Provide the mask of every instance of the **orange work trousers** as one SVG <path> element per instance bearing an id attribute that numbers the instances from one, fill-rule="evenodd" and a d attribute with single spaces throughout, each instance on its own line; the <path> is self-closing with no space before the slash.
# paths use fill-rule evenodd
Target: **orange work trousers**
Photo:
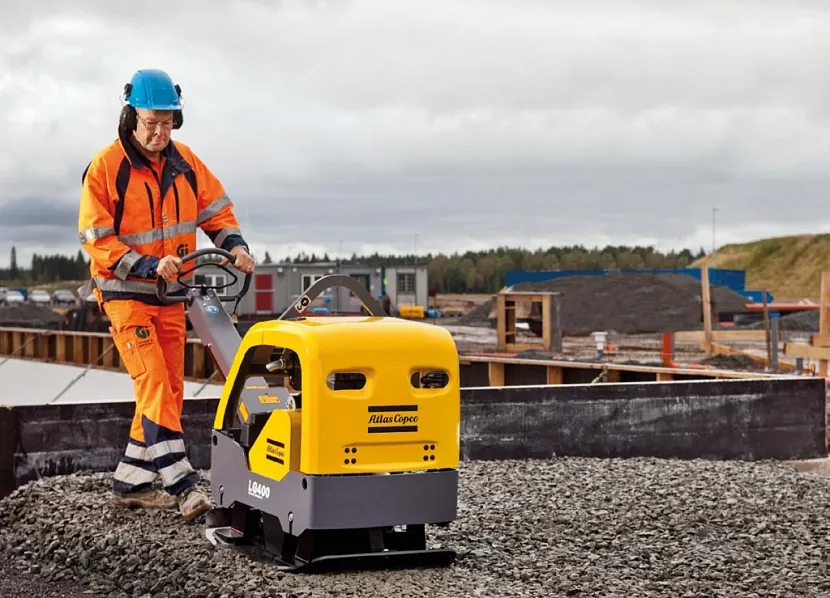
<path id="1" fill-rule="evenodd" d="M 177 495 L 199 481 L 198 473 L 193 469 L 186 455 L 181 418 L 184 393 L 184 352 L 186 340 L 186 322 L 183 304 L 155 306 L 132 300 L 111 300 L 102 305 L 110 320 L 114 342 L 122 360 L 134 383 L 136 406 L 126 449 L 114 474 L 113 491 L 125 493 L 149 488 L 159 476 L 164 487 L 170 494 Z"/>

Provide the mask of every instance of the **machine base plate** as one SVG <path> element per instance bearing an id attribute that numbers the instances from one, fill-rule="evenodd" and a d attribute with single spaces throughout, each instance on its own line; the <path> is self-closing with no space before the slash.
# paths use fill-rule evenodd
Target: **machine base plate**
<path id="1" fill-rule="evenodd" d="M 205 531 L 206 537 L 217 548 L 237 551 L 255 560 L 275 567 L 279 570 L 296 573 L 319 573 L 336 571 L 383 570 L 448 567 L 456 561 L 456 551 L 449 549 L 404 550 L 384 550 L 376 552 L 324 555 L 307 562 L 286 563 L 257 544 L 246 543 L 241 535 L 227 527 L 207 527 Z"/>

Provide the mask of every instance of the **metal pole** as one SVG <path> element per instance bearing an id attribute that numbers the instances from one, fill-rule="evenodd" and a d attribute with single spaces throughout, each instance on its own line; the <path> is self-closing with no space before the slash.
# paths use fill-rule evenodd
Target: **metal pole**
<path id="1" fill-rule="evenodd" d="M 772 336 L 770 324 L 770 316 L 766 296 L 767 296 L 766 289 L 762 289 L 763 307 L 763 314 L 764 324 L 767 355 L 768 360 L 771 360 L 771 336 Z"/>
<path id="2" fill-rule="evenodd" d="M 192 396 L 194 397 L 198 396 L 215 377 L 219 370 L 218 369 L 214 369 L 210 376 L 206 379 L 202 385 Z"/>
<path id="3" fill-rule="evenodd" d="M 770 365 L 771 369 L 774 373 L 778 373 L 779 369 L 778 364 L 778 354 L 779 332 L 779 317 L 775 315 L 770 318 L 770 349 L 771 347 L 770 356 Z"/>

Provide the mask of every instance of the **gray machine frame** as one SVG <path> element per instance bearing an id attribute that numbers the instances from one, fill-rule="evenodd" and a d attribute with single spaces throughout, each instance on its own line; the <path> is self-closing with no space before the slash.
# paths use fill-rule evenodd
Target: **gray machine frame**
<path id="1" fill-rule="evenodd" d="M 429 470 L 401 473 L 338 475 L 308 475 L 290 470 L 280 482 L 254 473 L 248 466 L 247 453 L 272 410 L 292 407 L 288 388 L 268 386 L 265 376 L 274 364 L 263 362 L 261 356 L 250 352 L 243 359 L 221 429 L 211 432 L 211 492 L 216 508 L 207 514 L 206 538 L 216 546 L 243 548 L 254 556 L 266 560 L 283 569 L 293 571 L 328 570 L 334 568 L 445 566 L 454 562 L 457 553 L 450 549 L 427 549 L 425 524 L 445 526 L 457 517 L 458 473 L 456 469 Z M 194 330 L 210 353 L 219 371 L 227 378 L 242 341 L 233 319 L 239 301 L 249 288 L 251 275 L 247 274 L 242 289 L 233 297 L 219 297 L 211 285 L 187 286 L 184 295 L 167 295 L 167 283 L 159 278 L 157 296 L 165 303 L 183 302 Z M 297 318 L 321 292 L 333 286 L 345 286 L 357 296 L 371 316 L 388 316 L 381 306 L 357 280 L 339 273 L 318 279 L 278 320 Z M 182 257 L 183 264 L 207 254 L 220 254 L 234 264 L 235 256 L 221 249 L 205 248 Z M 265 393 L 278 395 L 281 400 L 269 405 L 256 398 Z M 239 415 L 239 402 L 245 403 L 251 424 L 243 423 Z M 234 309 L 228 314 L 221 302 L 235 301 Z M 268 390 L 247 390 L 245 386 L 265 386 Z M 197 270 L 200 264 L 178 276 Z"/>

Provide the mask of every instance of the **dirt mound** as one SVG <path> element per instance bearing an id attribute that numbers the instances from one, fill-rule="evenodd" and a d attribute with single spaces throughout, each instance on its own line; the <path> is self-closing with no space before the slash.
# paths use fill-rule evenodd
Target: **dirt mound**
<path id="1" fill-rule="evenodd" d="M 631 334 L 703 329 L 701 282 L 690 275 L 669 273 L 626 273 L 614 272 L 601 275 L 574 275 L 546 281 L 514 284 L 513 291 L 550 291 L 560 293 L 560 321 L 564 335 L 583 335 L 599 329 Z M 711 289 L 714 311 L 720 313 L 743 311 L 748 299 L 723 286 L 714 285 Z"/>
<path id="2" fill-rule="evenodd" d="M 779 317 L 779 331 L 785 331 L 818 332 L 820 327 L 820 315 L 818 310 L 810 311 L 797 312 Z M 748 329 L 764 329 L 764 322 L 762 319 L 742 327 Z"/>
<path id="3" fill-rule="evenodd" d="M 748 370 L 756 371 L 764 369 L 759 364 L 752 360 L 749 356 L 735 355 L 715 355 L 701 361 L 702 364 L 709 365 L 722 369 L 747 371 Z"/>
<path id="4" fill-rule="evenodd" d="M 40 328 L 45 329 L 58 329 L 61 321 L 61 316 L 57 313 L 49 308 L 30 304 L 21 304 L 23 305 L 0 306 L 0 326 L 8 327 Z"/>
<path id="5" fill-rule="evenodd" d="M 483 302 L 456 319 L 453 323 L 461 325 L 478 325 L 491 326 L 489 315 L 493 309 L 494 305 L 494 299 Z"/>

